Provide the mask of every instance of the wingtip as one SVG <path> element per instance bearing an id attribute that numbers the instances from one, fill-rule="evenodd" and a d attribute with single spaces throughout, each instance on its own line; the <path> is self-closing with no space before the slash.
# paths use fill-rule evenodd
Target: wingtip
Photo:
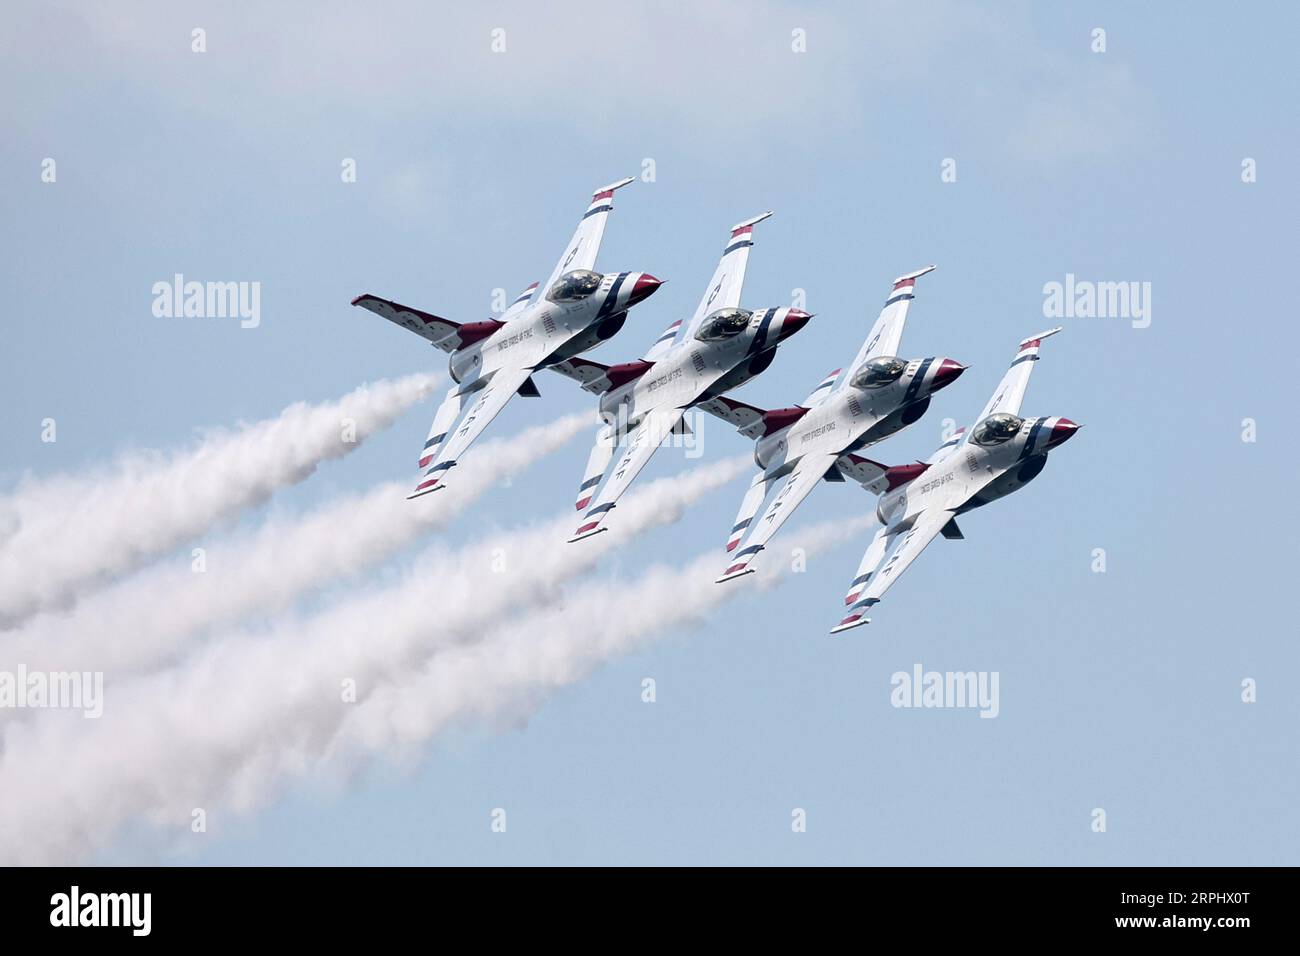
<path id="1" fill-rule="evenodd" d="M 737 230 L 752 226 L 769 218 L 774 214 L 769 210 L 750 218 L 736 224 L 732 228 L 733 233 Z"/>
<path id="2" fill-rule="evenodd" d="M 737 572 L 725 573 L 714 581 L 715 585 L 740 578 L 746 575 L 755 573 L 754 569 L 750 568 L 745 569 Z"/>
<path id="3" fill-rule="evenodd" d="M 937 268 L 937 264 L 930 264 L 912 272 L 896 277 L 894 281 L 895 285 L 902 282 L 915 279 L 925 275 L 933 271 Z"/>
<path id="4" fill-rule="evenodd" d="M 577 533 L 566 542 L 568 543 L 575 543 L 594 536 L 607 530 L 605 527 L 599 527 L 592 530 Z"/>
<path id="5" fill-rule="evenodd" d="M 1024 339 L 1018 344 L 1021 349 L 1033 342 L 1037 342 L 1063 331 L 1063 327 L 1058 326 L 1044 331 L 1028 337 Z"/>
<path id="6" fill-rule="evenodd" d="M 599 195 L 605 192 L 611 192 L 634 182 L 636 178 L 629 176 L 604 186 L 597 188 L 592 195 Z"/>
<path id="7" fill-rule="evenodd" d="M 863 617 L 851 622 L 842 622 L 829 630 L 829 634 L 835 635 L 870 623 L 870 618 Z"/>
<path id="8" fill-rule="evenodd" d="M 413 500 L 438 491 L 443 490 L 446 486 L 441 482 L 431 487 L 424 490 L 414 492 L 406 496 L 406 500 Z"/>

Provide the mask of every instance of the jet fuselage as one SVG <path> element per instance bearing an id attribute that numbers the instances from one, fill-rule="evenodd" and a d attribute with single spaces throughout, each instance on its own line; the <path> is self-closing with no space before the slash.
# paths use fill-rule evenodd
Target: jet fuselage
<path id="1" fill-rule="evenodd" d="M 711 341 L 689 338 L 675 344 L 663 357 L 652 363 L 640 363 L 636 377 L 615 386 L 601 396 L 600 411 L 605 420 L 616 424 L 622 430 L 633 428 L 647 414 L 657 408 L 685 408 L 734 388 L 761 372 L 770 365 L 779 343 L 802 327 L 810 317 L 808 313 L 789 308 L 770 308 L 752 312 L 744 330 L 727 338 Z"/>
<path id="2" fill-rule="evenodd" d="M 928 407 L 932 393 L 951 383 L 964 371 L 964 366 L 946 357 L 909 361 L 904 371 L 895 381 L 876 388 L 861 388 L 846 382 L 823 401 L 800 413 L 798 407 L 767 414 L 771 420 L 784 413 L 799 416 L 791 424 L 762 437 L 756 443 L 755 462 L 774 478 L 791 471 L 805 455 L 853 452 L 879 442 L 920 418 Z"/>
<path id="3" fill-rule="evenodd" d="M 980 426 L 960 439 L 950 454 L 937 464 L 927 468 L 914 479 L 882 495 L 878 502 L 877 517 L 891 531 L 905 529 L 923 511 L 964 513 L 1003 497 L 1031 482 L 1045 466 L 1048 452 L 1070 438 L 1079 427 L 1068 419 L 1057 417 L 1023 418 L 1015 436 L 996 444 L 981 444 L 973 439 Z"/>
<path id="4" fill-rule="evenodd" d="M 450 370 L 454 381 L 469 386 L 501 368 L 540 368 L 575 356 L 616 334 L 625 322 L 628 309 L 654 292 L 661 283 L 648 273 L 622 272 L 602 275 L 595 291 L 573 301 L 553 301 L 544 290 L 516 316 L 505 322 L 478 323 L 486 334 L 483 338 L 450 354 Z"/>

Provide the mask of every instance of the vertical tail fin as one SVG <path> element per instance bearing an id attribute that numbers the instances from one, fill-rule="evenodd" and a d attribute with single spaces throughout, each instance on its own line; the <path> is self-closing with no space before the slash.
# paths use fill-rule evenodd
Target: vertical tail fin
<path id="1" fill-rule="evenodd" d="M 821 403 L 829 394 L 842 370 L 837 368 L 826 375 L 819 384 L 800 404 L 803 408 L 811 408 Z"/>
<path id="2" fill-rule="evenodd" d="M 963 427 L 960 428 L 949 437 L 927 458 L 926 463 L 933 465 L 938 463 L 946 458 L 962 441 L 967 430 Z"/>

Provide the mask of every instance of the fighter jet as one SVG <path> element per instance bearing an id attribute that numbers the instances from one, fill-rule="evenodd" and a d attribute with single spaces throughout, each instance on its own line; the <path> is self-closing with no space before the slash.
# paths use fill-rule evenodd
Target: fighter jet
<path id="1" fill-rule="evenodd" d="M 1008 371 L 971 431 L 959 430 L 925 462 L 889 468 L 867 461 L 862 468 L 875 474 L 863 485 L 880 496 L 876 515 L 882 524 L 869 546 L 845 598 L 848 613 L 830 633 L 838 633 L 870 622 L 865 615 L 937 534 L 961 540 L 956 517 L 1011 493 L 1035 478 L 1046 465 L 1048 453 L 1072 437 L 1080 426 L 1064 417 L 1020 418 L 1019 411 L 1042 340 L 1061 331 L 1056 327 L 1023 340 Z"/>
<path id="2" fill-rule="evenodd" d="M 951 359 L 933 357 L 909 361 L 896 356 L 917 279 L 936 268 L 932 265 L 895 279 L 882 311 L 850 366 L 832 371 L 800 405 L 767 411 L 720 395 L 699 407 L 738 427 L 742 435 L 756 440 L 755 460 L 761 470 L 746 493 L 727 542 L 728 562 L 718 584 L 753 572 L 752 562 L 802 501 L 821 480 L 843 482 L 845 471 L 854 476 L 863 461 L 853 453 L 876 443 L 918 420 L 929 406 L 932 394 L 956 380 L 966 367 Z M 758 521 L 753 521 L 774 488 L 784 478 L 782 486 Z"/>
<path id="3" fill-rule="evenodd" d="M 634 181 L 630 177 L 597 189 L 563 255 L 544 284 L 533 283 L 496 319 L 462 324 L 366 293 L 352 302 L 418 334 L 449 355 L 450 375 L 455 383 L 438 409 L 418 462 L 424 472 L 409 499 L 443 488 L 446 477 L 472 443 L 516 393 L 533 398 L 540 394 L 532 378 L 533 372 L 579 355 L 616 334 L 625 322 L 628 309 L 652 294 L 662 282 L 645 272 L 600 273 L 593 270 L 616 190 Z"/>
<path id="4" fill-rule="evenodd" d="M 579 358 L 555 364 L 554 370 L 578 380 L 584 389 L 600 395 L 601 427 L 578 493 L 576 510 L 586 512 L 571 541 L 577 541 L 605 530 L 604 523 L 618 501 L 664 439 L 686 427 L 682 419 L 687 409 L 736 387 L 765 370 L 773 360 L 779 343 L 801 329 L 812 316 L 799 309 L 783 307 L 751 311 L 739 307 L 754 225 L 772 215 L 767 212 L 733 226 L 720 261 L 702 299 L 689 323 L 674 322 L 655 342 L 642 360 L 610 367 Z M 618 447 L 626 447 L 612 469 L 608 467 Z"/>

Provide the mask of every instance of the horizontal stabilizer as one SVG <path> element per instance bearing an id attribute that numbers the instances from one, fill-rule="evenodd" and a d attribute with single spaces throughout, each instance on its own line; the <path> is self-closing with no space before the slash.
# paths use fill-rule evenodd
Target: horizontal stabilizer
<path id="1" fill-rule="evenodd" d="M 573 358 L 547 367 L 552 370 L 578 381 L 583 389 L 594 394 L 600 394 L 617 388 L 642 376 L 652 368 L 655 363 L 643 360 L 609 366 L 582 358 Z"/>
<path id="2" fill-rule="evenodd" d="M 941 533 L 946 539 L 955 540 L 964 540 L 964 536 L 957 524 L 954 517 L 948 521 L 941 529 Z"/>
<path id="3" fill-rule="evenodd" d="M 836 468 L 840 471 L 841 475 L 859 483 L 874 493 L 881 493 L 885 490 L 884 479 L 888 467 L 854 454 L 849 453 L 839 457 L 836 463 Z M 879 488 L 874 486 L 879 482 Z"/>
<path id="4" fill-rule="evenodd" d="M 724 396 L 720 396 L 697 404 L 698 408 L 736 427 L 740 433 L 746 437 L 755 439 L 763 436 L 765 428 L 764 419 L 766 414 L 765 410 Z"/>
<path id="5" fill-rule="evenodd" d="M 540 397 L 540 392 L 532 376 L 528 376 L 520 386 L 516 392 L 523 397 Z"/>
<path id="6" fill-rule="evenodd" d="M 608 386 L 607 373 L 610 367 L 601 363 L 588 360 L 584 358 L 573 358 L 546 367 L 551 370 L 577 381 L 582 389 L 594 394 L 602 394 Z"/>
<path id="7" fill-rule="evenodd" d="M 353 299 L 351 305 L 363 308 L 415 333 L 445 352 L 451 352 L 464 346 L 460 332 L 463 324 L 414 308 L 369 294 L 364 294 Z"/>

